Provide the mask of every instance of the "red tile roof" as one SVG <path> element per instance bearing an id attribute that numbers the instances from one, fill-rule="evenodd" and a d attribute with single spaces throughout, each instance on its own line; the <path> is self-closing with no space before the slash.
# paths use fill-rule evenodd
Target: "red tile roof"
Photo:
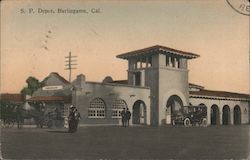
<path id="1" fill-rule="evenodd" d="M 44 101 L 48 102 L 51 101 L 49 102 L 54 101 L 61 101 L 70 102 L 71 100 L 71 96 L 34 96 L 36 97 L 32 97 L 26 101 L 29 101 L 27 102 Z"/>
<path id="2" fill-rule="evenodd" d="M 3 93 L 5 94 L 1 94 L 0 97 L 0 101 L 4 101 L 7 102 L 5 101 L 9 102 L 20 103 L 24 102 L 23 96 L 20 94 L 15 94 Z"/>
<path id="3" fill-rule="evenodd" d="M 239 98 L 250 99 L 250 95 L 248 94 L 237 93 L 231 92 L 221 91 L 205 90 L 201 90 L 199 91 L 191 91 L 189 92 L 191 96 L 192 95 L 197 95 L 206 96 L 219 97 L 234 98 Z"/>
<path id="4" fill-rule="evenodd" d="M 177 55 L 183 56 L 187 58 L 196 58 L 200 56 L 198 54 L 190 53 L 192 52 L 187 52 L 179 50 L 178 50 L 171 48 L 159 45 L 154 45 L 156 46 L 148 47 L 146 48 L 133 51 L 122 54 L 116 56 L 117 58 L 128 59 L 130 57 L 139 55 L 148 53 L 154 51 L 161 51 L 170 52 L 174 52 L 174 54 L 179 54 Z"/>
<path id="5" fill-rule="evenodd" d="M 191 83 L 189 83 L 189 87 L 191 88 L 192 87 L 200 89 L 204 89 L 204 86 L 199 85 Z"/>

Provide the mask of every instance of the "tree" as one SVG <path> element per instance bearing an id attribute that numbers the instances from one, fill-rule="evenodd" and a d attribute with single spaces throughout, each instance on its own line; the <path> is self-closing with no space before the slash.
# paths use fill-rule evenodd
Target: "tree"
<path id="1" fill-rule="evenodd" d="M 36 90 L 42 86 L 42 85 L 37 78 L 31 76 L 29 77 L 28 77 L 26 81 L 27 85 L 27 87 L 25 87 L 21 90 L 21 94 L 25 97 L 27 95 L 33 96 L 32 95 Z"/>
<path id="2" fill-rule="evenodd" d="M 29 77 L 26 81 L 27 85 L 28 83 L 28 88 L 32 90 L 32 93 L 40 87 L 40 85 L 39 80 L 34 77 Z"/>

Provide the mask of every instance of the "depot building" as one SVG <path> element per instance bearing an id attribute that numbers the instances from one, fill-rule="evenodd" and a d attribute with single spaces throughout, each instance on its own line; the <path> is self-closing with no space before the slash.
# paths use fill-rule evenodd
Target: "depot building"
<path id="1" fill-rule="evenodd" d="M 207 107 L 207 121 L 208 125 L 220 125 L 249 124 L 250 111 L 250 95 L 244 94 L 221 91 L 206 90 L 203 86 L 189 83 L 188 78 L 188 61 L 199 57 L 200 55 L 158 45 L 150 47 L 118 55 L 117 57 L 122 59 L 128 61 L 127 79 L 118 81 L 114 80 L 110 77 L 106 77 L 102 82 L 96 82 L 86 81 L 86 77 L 82 74 L 78 75 L 71 84 L 57 73 L 52 73 L 45 79 L 48 83 L 42 88 L 37 91 L 33 95 L 28 101 L 35 103 L 38 98 L 41 103 L 43 100 L 54 105 L 60 104 L 61 108 L 64 108 L 64 114 L 67 113 L 67 109 L 70 104 L 75 105 L 81 114 L 80 124 L 92 124 L 117 125 L 121 123 L 121 117 L 120 113 L 123 108 L 128 108 L 132 114 L 131 119 L 132 125 L 150 125 L 154 126 L 167 125 L 172 125 L 173 113 L 180 111 L 183 106 L 193 106 L 202 105 Z M 71 97 L 69 102 L 69 95 Z"/>

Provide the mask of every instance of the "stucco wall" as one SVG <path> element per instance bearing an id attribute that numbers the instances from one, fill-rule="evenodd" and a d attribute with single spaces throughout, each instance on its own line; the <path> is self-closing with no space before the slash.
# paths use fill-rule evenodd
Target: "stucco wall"
<path id="1" fill-rule="evenodd" d="M 234 100 L 236 101 L 228 100 L 219 100 L 213 99 L 195 98 L 190 98 L 190 103 L 193 105 L 198 105 L 202 103 L 206 105 L 207 106 L 207 110 L 208 124 L 211 124 L 211 108 L 214 104 L 218 106 L 219 107 L 220 123 L 221 125 L 222 123 L 222 119 L 223 107 L 227 105 L 230 109 L 230 124 L 233 124 L 234 116 L 234 107 L 238 105 L 240 107 L 241 111 L 241 123 L 244 124 L 248 124 L 249 122 L 249 116 L 248 118 L 249 113 L 249 109 L 248 102 L 240 101 Z"/>
<path id="2" fill-rule="evenodd" d="M 149 87 L 151 91 L 151 95 L 149 96 L 151 100 L 150 103 L 150 111 L 151 109 L 150 118 L 151 124 L 156 126 L 157 124 L 158 126 L 159 108 L 158 110 L 159 102 L 159 98 L 158 100 L 159 94 L 159 56 L 158 54 L 154 54 L 153 56 L 152 54 L 152 66 L 147 68 L 133 68 L 134 63 L 135 65 L 136 59 L 137 58 L 133 58 L 129 60 L 128 80 L 128 82 L 130 85 L 134 85 L 133 82 L 133 73 L 138 71 L 142 73 L 142 78 L 141 76 L 142 83 L 141 81 L 142 86 L 144 86 Z"/>
<path id="3" fill-rule="evenodd" d="M 150 97 L 151 101 L 151 119 L 152 125 L 158 125 L 158 114 L 159 116 L 158 109 L 159 103 L 158 99 L 159 95 L 159 73 L 158 68 L 152 68 L 154 67 L 147 69 L 145 72 L 145 85 L 150 87 L 151 93 Z"/>
<path id="4" fill-rule="evenodd" d="M 150 88 L 136 87 L 125 86 L 119 85 L 115 85 L 99 83 L 90 82 L 86 82 L 85 87 L 80 89 L 76 89 L 73 94 L 73 104 L 76 105 L 82 117 L 80 123 L 85 124 L 119 124 L 121 120 L 116 118 L 112 118 L 112 105 L 115 99 L 121 99 L 125 101 L 131 113 L 133 114 L 133 106 L 136 101 L 141 100 L 145 103 L 146 107 L 146 124 L 150 125 Z M 100 98 L 105 101 L 106 108 L 105 112 L 106 112 L 105 118 L 88 118 L 88 108 L 90 105 L 91 100 L 95 99 L 96 98 Z M 132 118 L 131 121 L 132 123 Z"/>
<path id="5" fill-rule="evenodd" d="M 173 95 L 177 95 L 182 101 L 184 106 L 189 104 L 189 98 L 188 100 L 189 95 L 188 90 L 188 70 L 184 68 L 174 68 L 165 66 L 164 62 L 162 62 L 159 69 L 159 122 L 161 123 L 165 121 L 166 115 L 166 105 L 169 98 Z M 166 55 L 161 55 L 161 59 L 165 59 L 164 56 Z"/>
<path id="6" fill-rule="evenodd" d="M 146 81 L 141 83 L 146 85 L 144 86 L 150 87 L 151 93 L 151 123 L 156 126 L 160 124 L 165 117 L 165 113 L 166 105 L 168 98 L 173 95 L 176 95 L 180 97 L 184 105 L 186 105 L 189 103 L 188 96 L 189 98 L 188 91 L 188 80 L 187 59 L 181 59 L 180 63 L 181 68 L 166 67 L 166 55 L 160 54 L 153 54 L 152 57 L 152 66 L 148 68 L 139 68 L 133 69 L 133 65 L 136 61 L 134 59 L 130 59 L 129 62 L 128 78 L 129 84 L 133 84 L 133 72 L 137 71 L 146 72 L 141 76 L 146 75 L 140 79 L 144 80 Z"/>
<path id="7" fill-rule="evenodd" d="M 166 119 L 166 105 L 169 98 L 173 95 L 177 95 L 182 100 L 183 104 L 183 105 L 187 105 L 189 103 L 188 96 L 188 79 L 187 60 L 185 59 L 181 59 L 180 64 L 181 62 L 180 66 L 183 68 L 177 68 L 166 66 L 166 55 L 160 54 L 159 55 L 159 80 L 158 84 L 159 86 L 158 105 L 159 105 L 158 112 L 159 113 L 158 118 L 159 125 L 161 125 L 165 123 Z"/>

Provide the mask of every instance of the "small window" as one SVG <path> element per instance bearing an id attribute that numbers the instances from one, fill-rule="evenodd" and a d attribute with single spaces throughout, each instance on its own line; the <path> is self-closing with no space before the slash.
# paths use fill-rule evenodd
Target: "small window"
<path id="1" fill-rule="evenodd" d="M 135 80 L 135 84 L 136 86 L 140 86 L 141 84 L 141 73 L 140 72 L 136 72 L 135 74 L 134 72 Z"/>
<path id="2" fill-rule="evenodd" d="M 176 68 L 180 68 L 180 58 L 176 58 L 176 62 L 175 66 Z"/>
<path id="3" fill-rule="evenodd" d="M 165 58 L 166 56 L 166 66 L 167 66 L 171 65 L 169 63 L 169 56 L 166 55 Z"/>
<path id="4" fill-rule="evenodd" d="M 152 57 L 150 57 L 152 56 L 148 57 L 148 67 L 152 67 Z"/>

